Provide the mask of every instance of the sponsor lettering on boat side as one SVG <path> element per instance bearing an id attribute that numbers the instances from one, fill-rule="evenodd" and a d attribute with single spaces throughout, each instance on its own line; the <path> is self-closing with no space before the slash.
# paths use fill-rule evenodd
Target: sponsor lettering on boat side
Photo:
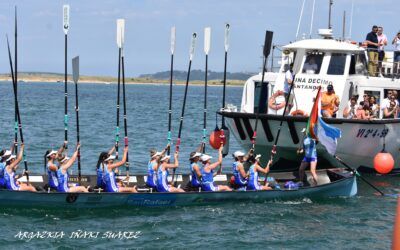
<path id="1" fill-rule="evenodd" d="M 389 130 L 388 128 L 380 129 L 368 129 L 360 128 L 357 133 L 356 136 L 356 138 L 373 138 L 377 137 L 379 138 L 386 137 L 387 133 L 388 135 Z"/>
<path id="2" fill-rule="evenodd" d="M 330 80 L 319 78 L 307 78 L 309 79 L 302 77 L 296 77 L 295 80 L 295 87 L 299 89 L 311 89 L 315 90 L 316 89 L 322 84 L 323 85 L 327 85 L 332 84 L 334 83 Z M 313 84 L 314 85 L 309 85 L 309 84 Z"/>
<path id="3" fill-rule="evenodd" d="M 138 197 L 132 196 L 128 198 L 127 202 L 129 205 L 144 206 L 171 206 L 175 204 L 175 197 L 166 197 L 151 195 L 152 196 Z"/>

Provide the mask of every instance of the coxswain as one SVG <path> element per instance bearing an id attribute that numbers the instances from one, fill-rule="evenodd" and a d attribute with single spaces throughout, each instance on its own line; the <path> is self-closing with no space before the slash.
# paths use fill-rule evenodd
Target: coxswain
<path id="1" fill-rule="evenodd" d="M 272 164 L 272 160 L 269 160 L 266 167 L 262 168 L 260 165 L 260 161 L 261 155 L 259 154 L 255 156 L 250 156 L 250 158 L 248 159 L 251 164 L 250 168 L 249 169 L 249 178 L 246 191 L 247 190 L 269 190 L 273 189 L 266 183 L 265 185 L 259 185 L 258 179 L 259 173 L 260 172 L 266 174 L 268 173 L 270 169 L 270 165 Z"/>
<path id="2" fill-rule="evenodd" d="M 168 182 L 169 169 L 176 169 L 179 165 L 178 156 L 178 152 L 175 152 L 174 157 L 174 163 L 170 163 L 170 157 L 171 156 L 167 155 L 161 158 L 160 162 L 160 166 L 158 167 L 157 176 L 157 191 L 160 192 L 185 192 L 183 189 L 174 187 L 173 185 L 169 185 Z"/>
<path id="3" fill-rule="evenodd" d="M 215 186 L 213 178 L 214 178 L 214 169 L 216 169 L 221 163 L 222 165 L 222 153 L 223 145 L 222 142 L 218 152 L 218 161 L 214 163 L 210 163 L 211 156 L 204 154 L 200 157 L 200 161 L 203 163 L 203 167 L 201 171 L 202 177 L 202 181 L 201 185 L 202 191 L 229 191 L 233 190 L 229 187 L 225 185 L 219 185 Z"/>
<path id="4" fill-rule="evenodd" d="M 60 192 L 88 192 L 87 188 L 83 186 L 75 186 L 69 187 L 68 182 L 68 176 L 69 176 L 67 171 L 73 164 L 77 158 L 78 154 L 78 151 L 80 147 L 80 144 L 78 144 L 75 151 L 71 157 L 71 158 L 65 155 L 59 160 L 60 164 L 59 168 L 57 172 L 58 182 L 58 189 L 56 189 Z"/>
<path id="5" fill-rule="evenodd" d="M 128 146 L 126 145 L 125 145 L 122 159 L 118 162 L 113 163 L 116 158 L 114 155 L 111 155 L 107 158 L 104 161 L 105 176 L 104 176 L 106 187 L 106 191 L 109 192 L 118 192 L 133 193 L 137 193 L 136 186 L 132 187 L 125 187 L 118 183 L 117 183 L 115 174 L 114 170 L 118 170 L 117 169 L 125 164 L 127 159 L 128 150 Z"/>
<path id="6" fill-rule="evenodd" d="M 45 165 L 48 177 L 48 187 L 51 189 L 57 190 L 58 188 L 58 181 L 57 172 L 59 168 L 56 164 L 56 160 L 60 158 L 66 148 L 67 143 L 65 141 L 64 143 L 58 151 L 52 150 L 47 150 L 44 157 L 45 157 Z"/>
<path id="7" fill-rule="evenodd" d="M 232 170 L 234 178 L 234 182 L 235 186 L 239 189 L 245 188 L 247 185 L 247 175 L 245 170 L 243 164 L 245 160 L 245 153 L 244 153 L 240 151 L 236 151 L 232 156 L 234 157 L 235 161 L 232 165 Z"/>
<path id="8" fill-rule="evenodd" d="M 198 152 L 192 152 L 190 155 L 189 162 L 190 160 L 190 167 L 191 177 L 190 186 L 197 189 L 201 187 L 201 179 L 202 177 L 201 172 L 201 168 L 199 165 L 200 158 L 202 154 Z"/>
<path id="9" fill-rule="evenodd" d="M 316 140 L 308 136 L 307 135 L 303 142 L 304 157 L 301 163 L 299 170 L 299 174 L 300 182 L 302 183 L 304 179 L 305 169 L 309 166 L 310 166 L 310 170 L 313 180 L 313 185 L 317 185 L 317 179 L 318 179 L 316 171 L 317 161 Z"/>
<path id="10" fill-rule="evenodd" d="M 6 186 L 7 189 L 17 191 L 29 191 L 36 192 L 36 190 L 32 185 L 20 182 L 19 183 L 16 179 L 15 173 L 19 163 L 20 163 L 23 158 L 23 154 L 25 145 L 21 143 L 20 153 L 19 151 L 18 158 L 16 155 L 12 155 L 8 157 L 6 161 L 6 165 L 4 173 L 4 177 Z"/>

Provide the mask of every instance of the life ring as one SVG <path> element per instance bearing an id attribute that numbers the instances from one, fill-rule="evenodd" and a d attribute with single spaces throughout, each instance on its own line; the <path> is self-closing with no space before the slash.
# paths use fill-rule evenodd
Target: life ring
<path id="1" fill-rule="evenodd" d="M 292 117 L 293 116 L 308 116 L 308 114 L 302 110 L 298 109 L 291 112 Z"/>
<path id="2" fill-rule="evenodd" d="M 276 98 L 279 96 L 284 96 L 284 92 L 280 90 L 276 92 L 270 97 L 270 98 L 268 102 L 268 107 L 271 109 L 275 110 L 279 110 L 285 107 L 286 103 L 285 101 L 282 102 L 278 104 L 276 102 Z"/>

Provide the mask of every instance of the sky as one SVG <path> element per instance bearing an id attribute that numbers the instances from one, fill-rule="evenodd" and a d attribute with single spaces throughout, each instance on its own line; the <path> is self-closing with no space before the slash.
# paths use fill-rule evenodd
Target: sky
<path id="1" fill-rule="evenodd" d="M 225 23 L 230 23 L 230 45 L 228 53 L 228 72 L 259 72 L 262 62 L 262 47 L 266 29 L 274 32 L 273 43 L 283 45 L 296 40 L 295 36 L 303 0 L 141 0 L 13 0 L 0 0 L 0 39 L 0 68 L 0 72 L 5 73 L 9 71 L 5 34 L 9 34 L 12 45 L 14 41 L 14 6 L 18 7 L 18 62 L 19 71 L 52 72 L 62 73 L 64 69 L 64 35 L 62 27 L 62 4 L 70 4 L 70 27 L 68 35 L 69 61 L 76 55 L 80 56 L 80 74 L 86 75 L 117 76 L 118 50 L 116 43 L 116 19 L 122 18 L 126 19 L 125 36 L 125 53 L 126 75 L 131 77 L 147 73 L 169 70 L 170 64 L 170 28 L 176 26 L 175 70 L 187 70 L 189 59 L 189 47 L 192 32 L 198 32 L 198 37 L 192 69 L 204 69 L 205 55 L 203 51 L 204 27 L 211 26 L 211 50 L 209 56 L 209 69 L 215 71 L 223 71 L 224 57 L 224 31 Z M 397 21 L 400 8 L 397 0 L 354 0 L 354 6 L 351 39 L 357 41 L 363 41 L 374 24 L 383 26 L 388 39 L 392 39 L 396 32 L 400 29 L 400 25 Z M 334 0 L 332 15 L 332 23 L 335 37 L 341 37 L 343 12 L 347 14 L 346 36 L 349 37 L 351 4 L 352 0 Z M 328 0 L 316 0 L 312 36 L 316 37 L 317 28 L 328 28 Z M 300 39 L 303 33 L 309 36 L 313 0 L 305 0 L 305 6 L 299 34 Z"/>

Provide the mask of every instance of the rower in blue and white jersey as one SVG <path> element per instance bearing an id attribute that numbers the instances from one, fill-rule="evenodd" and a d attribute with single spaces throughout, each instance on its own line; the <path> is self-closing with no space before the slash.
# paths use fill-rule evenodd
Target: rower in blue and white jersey
<path id="1" fill-rule="evenodd" d="M 96 188 L 99 188 L 105 190 L 105 173 L 104 160 L 108 158 L 109 156 L 113 154 L 116 149 L 114 145 L 108 152 L 104 152 L 100 153 L 100 155 L 98 161 L 96 165 L 96 169 L 97 177 Z"/>
<path id="2" fill-rule="evenodd" d="M 232 165 L 232 170 L 234 178 L 234 183 L 239 189 L 247 186 L 247 175 L 244 169 L 244 168 L 243 164 L 245 155 L 244 153 L 240 151 L 236 151 L 233 155 L 235 161 Z"/>
<path id="3" fill-rule="evenodd" d="M 252 164 L 249 169 L 249 178 L 246 191 L 247 190 L 269 190 L 273 189 L 266 183 L 266 185 L 259 185 L 258 179 L 259 173 L 260 172 L 266 174 L 268 173 L 270 169 L 270 165 L 272 164 L 272 160 L 270 160 L 265 168 L 260 167 L 260 161 L 261 155 L 259 154 L 254 157 L 255 156 L 251 156 L 248 160 Z"/>
<path id="4" fill-rule="evenodd" d="M 225 185 L 214 185 L 214 169 L 216 169 L 221 163 L 222 165 L 222 154 L 223 144 L 221 143 L 218 154 L 219 154 L 218 161 L 214 163 L 210 163 L 211 156 L 205 154 L 200 157 L 200 161 L 203 163 L 203 167 L 201 171 L 202 177 L 202 181 L 201 185 L 202 191 L 229 191 L 233 190 L 229 187 Z"/>
<path id="5" fill-rule="evenodd" d="M 167 155 L 160 159 L 160 165 L 157 172 L 157 191 L 160 192 L 185 192 L 183 189 L 174 187 L 174 186 L 168 184 L 168 178 L 169 172 L 168 174 L 168 169 L 176 169 L 179 165 L 178 156 L 178 152 L 175 152 L 174 157 L 174 163 L 169 163 L 170 157 L 171 156 Z"/>
<path id="6" fill-rule="evenodd" d="M 202 155 L 201 153 L 197 152 L 192 152 L 189 159 L 190 161 L 190 167 L 191 177 L 190 186 L 194 188 L 198 188 L 201 187 L 201 178 L 202 180 L 201 168 L 199 165 L 200 156 Z"/>
<path id="7" fill-rule="evenodd" d="M 12 152 L 11 150 L 2 150 L 0 153 L 0 188 L 4 188 L 5 186 L 5 182 L 4 175 L 6 164 L 6 160 L 11 156 Z"/>
<path id="8" fill-rule="evenodd" d="M 147 176 L 146 185 L 150 188 L 157 189 L 157 172 L 158 170 L 160 157 L 162 156 L 162 152 L 158 152 L 154 150 L 155 151 L 151 151 L 150 157 L 151 157 L 150 161 L 148 162 L 147 171 Z"/>
<path id="9" fill-rule="evenodd" d="M 313 181 L 312 185 L 317 185 L 317 183 L 318 177 L 316 172 L 317 162 L 316 140 L 307 135 L 303 142 L 304 157 L 301 163 L 299 170 L 299 174 L 300 182 L 304 181 L 305 170 L 309 165 L 310 167 L 310 171 L 312 176 Z M 306 133 L 306 129 L 303 129 L 302 133 Z"/>
<path id="10" fill-rule="evenodd" d="M 58 179 L 57 174 L 58 168 L 55 164 L 55 159 L 56 161 L 58 151 L 52 150 L 47 150 L 45 156 L 45 164 L 48 177 L 48 186 L 52 189 L 58 190 Z"/>

